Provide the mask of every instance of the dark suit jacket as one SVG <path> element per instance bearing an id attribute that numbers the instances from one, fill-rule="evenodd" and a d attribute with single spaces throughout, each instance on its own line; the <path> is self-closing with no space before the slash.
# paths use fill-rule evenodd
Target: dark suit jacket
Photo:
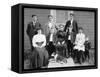
<path id="1" fill-rule="evenodd" d="M 78 32 L 78 25 L 76 21 L 74 19 L 72 25 L 73 23 L 73 27 L 72 32 L 73 32 L 71 40 L 72 43 L 75 41 L 76 35 Z M 71 25 L 71 21 L 69 21 L 71 20 L 67 21 L 64 29 L 65 33 L 66 31 L 69 27 Z M 69 30 L 67 33 L 67 37 L 69 34 Z"/>
<path id="2" fill-rule="evenodd" d="M 34 26 L 33 23 L 34 22 L 29 22 L 27 29 L 27 31 L 26 31 L 28 36 L 31 38 L 36 34 L 37 34 L 37 29 L 41 27 L 41 25 L 38 21 Z"/>
<path id="3" fill-rule="evenodd" d="M 41 28 L 41 24 L 38 22 L 37 21 L 35 25 L 33 25 L 33 22 L 29 22 L 27 28 L 26 33 L 27 31 L 27 34 L 29 37 L 31 45 L 32 47 L 32 39 L 35 34 L 37 34 L 37 29 L 40 28 Z"/>

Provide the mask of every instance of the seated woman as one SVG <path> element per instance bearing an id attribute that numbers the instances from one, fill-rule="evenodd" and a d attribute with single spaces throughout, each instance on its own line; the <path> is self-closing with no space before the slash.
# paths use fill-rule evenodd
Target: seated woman
<path id="1" fill-rule="evenodd" d="M 78 34 L 76 36 L 75 45 L 73 49 L 75 49 L 73 51 L 74 55 L 73 58 L 75 62 L 76 64 L 77 62 L 81 64 L 83 61 L 84 63 L 84 57 L 85 47 L 84 42 L 85 44 L 85 34 L 83 32 L 83 28 L 81 27 L 80 26 Z"/>
<path id="2" fill-rule="evenodd" d="M 36 51 L 38 55 L 37 56 L 37 68 L 47 67 L 48 63 L 48 53 L 46 49 L 45 50 L 46 42 L 46 38 L 44 34 L 42 34 L 42 29 L 40 28 L 37 30 L 38 34 L 34 35 L 33 39 L 32 40 L 33 45 L 34 49 L 34 51 Z"/>

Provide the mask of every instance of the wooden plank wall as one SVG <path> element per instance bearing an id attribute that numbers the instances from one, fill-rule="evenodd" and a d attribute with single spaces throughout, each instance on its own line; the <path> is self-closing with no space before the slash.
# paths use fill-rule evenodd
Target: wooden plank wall
<path id="1" fill-rule="evenodd" d="M 94 36 L 95 38 L 94 33 L 94 25 L 95 27 L 94 22 L 94 12 L 88 12 L 76 11 L 75 14 L 75 19 L 77 20 L 79 28 L 80 26 L 83 27 L 84 31 L 84 33 L 88 36 L 92 46 L 93 49 L 94 47 Z"/>
<path id="2" fill-rule="evenodd" d="M 80 26 L 83 27 L 85 33 L 89 38 L 93 48 L 94 48 L 94 13 L 92 12 L 76 11 L 74 11 L 75 15 L 74 19 L 77 20 L 79 28 Z M 50 10 L 46 9 L 35 9 L 25 8 L 24 13 L 24 20 L 25 18 L 24 22 L 24 26 L 25 24 L 24 29 L 24 48 L 26 49 L 30 49 L 30 46 L 29 39 L 26 33 L 27 26 L 28 22 L 32 21 L 31 20 L 31 16 L 32 14 L 36 14 L 38 17 L 39 21 L 42 25 L 43 26 L 47 21 L 47 17 L 49 13 L 50 15 Z M 59 23 L 65 24 L 68 19 L 68 11 L 62 10 L 57 10 L 56 13 L 56 21 L 57 25 Z"/>
<path id="3" fill-rule="evenodd" d="M 47 17 L 49 13 L 50 15 L 50 10 L 44 9 L 35 9 L 31 8 L 33 9 L 29 8 L 25 8 L 24 11 L 24 49 L 30 49 L 30 46 L 29 39 L 26 33 L 27 25 L 32 19 L 31 20 L 31 15 L 34 14 L 38 16 L 38 19 L 42 26 L 47 22 Z"/>

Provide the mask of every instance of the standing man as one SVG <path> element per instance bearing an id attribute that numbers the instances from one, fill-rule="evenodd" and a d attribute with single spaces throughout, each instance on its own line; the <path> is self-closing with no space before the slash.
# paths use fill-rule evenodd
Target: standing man
<path id="1" fill-rule="evenodd" d="M 53 21 L 53 16 L 52 15 L 48 15 L 48 21 L 44 27 L 44 34 L 46 35 L 47 45 L 47 49 L 50 57 L 52 53 L 55 52 L 55 46 L 54 45 L 56 32 L 56 26 L 54 22 Z"/>
<path id="2" fill-rule="evenodd" d="M 32 39 L 35 34 L 37 34 L 37 29 L 41 27 L 41 25 L 38 21 L 37 15 L 32 15 L 32 21 L 28 23 L 27 31 L 26 31 L 28 36 L 29 36 L 30 43 L 31 45 L 31 50 L 33 48 L 32 45 Z"/>
<path id="3" fill-rule="evenodd" d="M 76 35 L 78 32 L 78 27 L 77 23 L 74 19 L 74 14 L 72 10 L 70 13 L 70 20 L 67 21 L 65 26 L 64 30 L 67 34 L 67 41 L 68 51 L 68 55 L 71 56 L 72 50 L 73 46 L 72 48 L 74 42 L 75 42 Z"/>

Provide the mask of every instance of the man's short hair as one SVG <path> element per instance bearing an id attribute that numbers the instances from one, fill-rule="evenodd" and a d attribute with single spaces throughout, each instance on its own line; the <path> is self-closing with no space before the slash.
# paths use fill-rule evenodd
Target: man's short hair
<path id="1" fill-rule="evenodd" d="M 81 27 L 79 27 L 79 30 L 83 30 L 83 28 Z"/>
<path id="2" fill-rule="evenodd" d="M 32 17 L 38 16 L 36 15 L 32 15 Z"/>
<path id="3" fill-rule="evenodd" d="M 48 15 L 48 19 L 50 17 L 54 17 L 52 15 Z"/>
<path id="4" fill-rule="evenodd" d="M 74 16 L 74 11 L 70 11 L 70 16 Z"/>

